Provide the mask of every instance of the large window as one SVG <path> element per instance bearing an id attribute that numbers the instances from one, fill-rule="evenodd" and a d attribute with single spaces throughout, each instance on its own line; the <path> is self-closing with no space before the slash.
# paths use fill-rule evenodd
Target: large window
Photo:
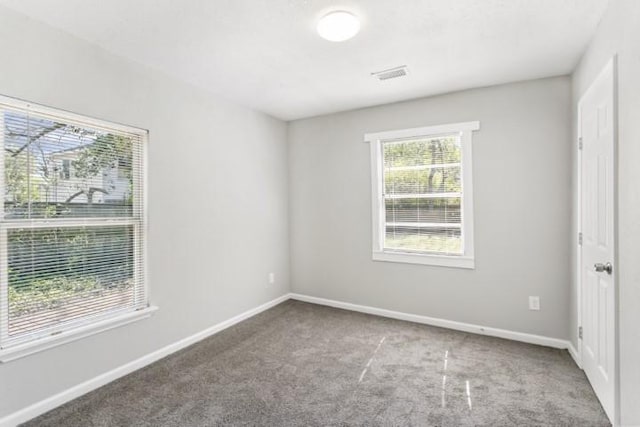
<path id="1" fill-rule="evenodd" d="M 479 122 L 472 122 L 367 134 L 365 138 L 371 145 L 373 229 L 373 260 L 404 262 L 467 268 L 474 268 L 471 139 L 472 131 L 479 129 Z"/>
<path id="2" fill-rule="evenodd" d="M 148 311 L 144 258 L 145 222 L 144 191 L 144 155 L 147 131 L 109 123 L 2 97 L 0 101 L 0 146 L 2 154 L 0 184 L 4 193 L 4 201 L 0 206 L 0 354 L 3 360 L 31 348 L 54 342 L 58 336 L 66 339 L 81 331 L 85 334 L 93 328 L 105 328 L 120 321 L 128 321 Z"/>

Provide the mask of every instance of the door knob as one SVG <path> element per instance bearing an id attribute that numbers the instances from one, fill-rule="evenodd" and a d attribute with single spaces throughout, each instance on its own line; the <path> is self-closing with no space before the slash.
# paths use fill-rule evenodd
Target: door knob
<path id="1" fill-rule="evenodd" d="M 607 272 L 607 274 L 611 275 L 612 273 L 613 268 L 612 263 L 608 262 L 604 264 L 602 263 L 598 263 L 594 264 L 595 271 L 598 272 Z"/>

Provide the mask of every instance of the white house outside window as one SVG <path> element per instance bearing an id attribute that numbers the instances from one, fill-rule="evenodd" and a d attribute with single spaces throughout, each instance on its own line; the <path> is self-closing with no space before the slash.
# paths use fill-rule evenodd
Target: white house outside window
<path id="1" fill-rule="evenodd" d="M 0 96 L 0 149 L 3 155 L 0 165 L 0 186 L 3 191 L 3 201 L 0 205 L 0 360 L 4 361 L 80 336 L 149 315 L 148 296 L 145 275 L 145 220 L 144 183 L 146 131 L 81 116 Z"/>
<path id="2" fill-rule="evenodd" d="M 390 261 L 467 268 L 474 268 L 473 223 L 472 155 L 472 131 L 479 129 L 479 122 L 470 122 L 366 134 L 365 139 L 371 146 L 373 246 L 373 260 Z"/>

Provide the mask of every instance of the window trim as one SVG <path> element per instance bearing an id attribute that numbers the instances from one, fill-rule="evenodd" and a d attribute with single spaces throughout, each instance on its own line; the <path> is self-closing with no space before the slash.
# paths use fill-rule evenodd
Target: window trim
<path id="1" fill-rule="evenodd" d="M 379 261 L 418 264 L 471 269 L 475 269 L 474 232 L 472 162 L 472 132 L 480 129 L 480 121 L 473 121 L 432 126 L 395 130 L 364 134 L 364 141 L 370 143 L 372 222 L 372 260 Z M 431 137 L 439 135 L 459 133 L 461 145 L 462 189 L 462 236 L 464 252 L 462 255 L 452 255 L 404 251 L 384 249 L 384 226 L 383 173 L 382 142 L 391 140 L 418 137 Z"/>
<path id="2" fill-rule="evenodd" d="M 147 241 L 149 232 L 148 213 L 148 152 L 149 130 L 83 115 L 15 98 L 0 95 L 0 103 L 21 110 L 36 112 L 40 115 L 54 119 L 64 119 L 66 123 L 79 126 L 90 126 L 97 130 L 117 131 L 139 137 L 141 145 L 139 152 L 141 166 L 140 177 L 143 183 L 134 187 L 134 192 L 143 192 L 138 199 L 142 205 L 140 218 L 102 218 L 59 220 L 55 222 L 65 227 L 77 225 L 87 225 L 95 221 L 95 226 L 124 225 L 138 226 L 143 241 L 136 241 L 135 246 L 142 245 L 140 259 L 133 262 L 142 262 L 142 272 L 146 305 L 133 310 L 117 310 L 67 324 L 63 324 L 58 328 L 52 328 L 51 334 L 35 336 L 30 339 L 20 340 L 0 348 L 0 364 L 57 346 L 150 317 L 159 308 L 151 303 L 148 268 L 148 246 Z M 0 232 L 0 276 L 0 307 L 8 307 L 8 288 L 1 283 L 9 283 L 4 275 L 7 265 L 7 253 L 2 248 L 7 246 L 6 233 Z M 14 221 L 5 221 L 5 229 L 27 225 L 31 227 L 50 227 L 53 222 L 45 221 L 18 220 Z M 0 189 L 4 189 L 4 156 L 0 161 Z M 5 316 L 0 316 L 0 331 L 8 331 L 8 324 L 5 324 Z M 0 130 L 0 150 L 4 145 L 4 132 Z M 0 202 L 0 218 L 4 218 L 4 204 Z M 0 129 L 4 125 L 2 116 L 0 118 Z"/>
<path id="3" fill-rule="evenodd" d="M 134 322 L 148 318 L 158 310 L 158 306 L 151 305 L 141 310 L 124 312 L 116 316 L 110 316 L 78 326 L 68 329 L 64 329 L 59 333 L 55 335 L 50 335 L 11 346 L 0 350 L 0 363 L 5 363 L 33 354 L 65 344 Z"/>

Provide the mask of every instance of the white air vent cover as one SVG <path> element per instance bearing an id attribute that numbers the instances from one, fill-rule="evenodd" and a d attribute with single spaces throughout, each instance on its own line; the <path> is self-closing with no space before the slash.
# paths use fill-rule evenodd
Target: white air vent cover
<path id="1" fill-rule="evenodd" d="M 370 74 L 375 77 L 381 81 L 392 79 L 405 76 L 409 73 L 406 65 L 401 66 L 376 72 Z"/>

